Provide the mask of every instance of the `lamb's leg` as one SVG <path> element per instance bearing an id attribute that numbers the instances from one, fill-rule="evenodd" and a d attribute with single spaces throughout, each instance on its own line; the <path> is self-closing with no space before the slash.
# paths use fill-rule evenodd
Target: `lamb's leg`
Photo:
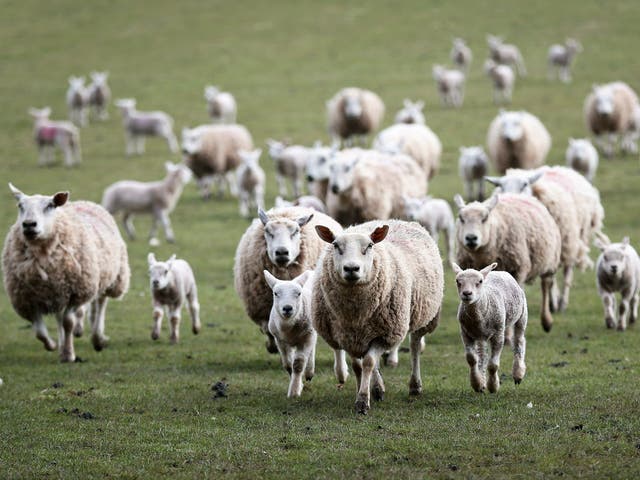
<path id="1" fill-rule="evenodd" d="M 132 214 L 127 212 L 123 216 L 123 225 L 125 232 L 129 238 L 131 240 L 135 240 L 135 228 L 132 220 L 133 216 Z"/>
<path id="2" fill-rule="evenodd" d="M 47 154 L 46 147 L 42 146 L 38 146 L 38 166 L 46 166 L 48 162 L 47 161 Z"/>
<path id="3" fill-rule="evenodd" d="M 514 327 L 513 325 L 509 325 L 505 327 L 504 338 L 504 345 L 508 345 L 512 347 L 513 347 L 514 331 Z"/>
<path id="4" fill-rule="evenodd" d="M 105 313 L 108 299 L 105 295 L 94 300 L 95 304 L 95 318 L 92 324 L 93 325 L 92 338 L 92 343 L 96 351 L 100 351 L 108 345 L 109 338 L 104 334 L 105 324 Z"/>
<path id="5" fill-rule="evenodd" d="M 513 361 L 512 374 L 515 384 L 520 384 L 525 375 L 526 369 L 525 359 L 526 349 L 526 344 L 525 333 L 528 315 L 526 307 L 525 306 L 522 316 L 512 327 L 514 331 L 513 350 L 514 357 Z"/>
<path id="6" fill-rule="evenodd" d="M 385 392 L 385 387 L 383 379 L 379 369 L 379 363 L 373 370 L 372 378 L 371 391 L 372 396 L 375 401 L 383 401 Z"/>
<path id="7" fill-rule="evenodd" d="M 144 154 L 145 152 L 146 137 L 142 135 L 141 135 L 137 137 L 136 148 L 138 154 Z"/>
<path id="8" fill-rule="evenodd" d="M 498 373 L 501 353 L 504 343 L 504 332 L 500 332 L 493 335 L 489 341 L 491 350 L 491 355 L 488 366 L 488 375 L 487 387 L 490 393 L 496 393 L 500 387 L 500 381 Z"/>
<path id="9" fill-rule="evenodd" d="M 181 305 L 179 305 L 173 309 L 169 309 L 170 325 L 171 329 L 170 338 L 170 344 L 177 344 L 179 340 L 179 330 L 181 318 Z"/>
<path id="10" fill-rule="evenodd" d="M 278 352 L 278 350 L 274 337 L 267 330 L 265 324 L 265 329 L 262 331 L 266 333 L 267 339 L 265 345 L 268 352 L 274 354 Z"/>
<path id="11" fill-rule="evenodd" d="M 352 368 L 354 372 L 354 374 L 356 378 L 356 387 L 358 393 L 360 390 L 361 383 L 362 377 L 362 359 L 351 357 L 352 363 Z"/>
<path id="12" fill-rule="evenodd" d="M 398 366 L 399 358 L 399 345 L 395 346 L 395 347 L 388 351 L 388 355 L 386 355 L 386 357 L 384 361 L 385 365 L 391 368 L 395 368 Z"/>
<path id="13" fill-rule="evenodd" d="M 480 369 L 481 362 L 478 356 L 478 350 L 476 347 L 476 341 L 464 332 L 461 332 L 461 336 L 465 351 L 466 359 L 470 369 L 470 383 L 473 389 L 477 392 L 483 392 L 486 387 L 484 377 Z"/>
<path id="14" fill-rule="evenodd" d="M 307 361 L 305 371 L 305 381 L 311 381 L 315 374 L 315 359 L 317 338 L 317 334 L 311 336 L 310 343 L 309 347 L 305 349 L 305 353 L 307 356 Z"/>
<path id="15" fill-rule="evenodd" d="M 163 318 L 164 310 L 163 306 L 159 304 L 154 302 L 153 313 L 153 325 L 151 335 L 152 340 L 158 340 L 160 336 L 162 320 Z"/>
<path id="16" fill-rule="evenodd" d="M 557 281 L 554 275 L 553 279 L 550 293 L 549 308 L 552 313 L 558 312 L 559 296 L 559 291 Z"/>
<path id="17" fill-rule="evenodd" d="M 175 136 L 172 130 L 170 128 L 165 137 L 168 143 L 169 148 L 171 152 L 175 154 L 179 151 L 179 145 Z"/>
<path id="18" fill-rule="evenodd" d="M 76 358 L 74 350 L 73 339 L 73 331 L 75 324 L 75 315 L 73 309 L 65 309 L 65 311 L 57 315 L 58 324 L 62 327 L 63 333 L 62 338 L 60 340 L 60 357 L 62 362 L 74 362 Z"/>
<path id="19" fill-rule="evenodd" d="M 130 156 L 134 154 L 136 151 L 136 141 L 135 137 L 132 133 L 127 130 L 125 134 L 126 154 L 126 156 Z"/>
<path id="20" fill-rule="evenodd" d="M 296 177 L 293 182 L 293 185 L 294 197 L 297 198 L 302 194 L 302 189 L 303 187 L 302 182 L 302 178 L 300 177 Z"/>
<path id="21" fill-rule="evenodd" d="M 410 345 L 412 368 L 409 386 L 409 395 L 419 395 L 422 391 L 422 384 L 420 366 L 420 357 L 423 335 L 413 332 L 410 336 Z"/>
<path id="22" fill-rule="evenodd" d="M 171 243 L 175 243 L 174 233 L 172 229 L 170 219 L 167 211 L 163 209 L 160 213 L 160 220 L 162 224 L 167 242 Z"/>
<path id="23" fill-rule="evenodd" d="M 248 217 L 249 215 L 249 193 L 243 189 L 239 193 L 239 211 L 241 216 L 244 217 Z"/>
<path id="24" fill-rule="evenodd" d="M 617 323 L 615 316 L 616 302 L 615 297 L 613 293 L 605 292 L 601 292 L 601 297 L 603 302 L 605 318 L 606 327 L 610 329 L 615 328 Z"/>
<path id="25" fill-rule="evenodd" d="M 84 321 L 86 310 L 86 304 L 75 309 L 75 324 L 73 334 L 76 337 L 81 337 L 84 332 Z"/>
<path id="26" fill-rule="evenodd" d="M 455 258 L 454 253 L 455 249 L 454 245 L 455 239 L 455 229 L 452 225 L 445 230 L 446 243 L 447 249 L 447 256 L 449 265 L 452 269 L 455 262 Z"/>
<path id="27" fill-rule="evenodd" d="M 149 235 L 149 245 L 154 246 L 158 246 L 160 242 L 156 236 L 158 225 L 160 219 L 159 218 L 158 212 L 154 212 L 152 216 L 152 221 L 150 230 Z"/>
<path id="28" fill-rule="evenodd" d="M 43 343 L 46 350 L 50 351 L 54 351 L 57 347 L 55 341 L 53 341 L 49 335 L 48 330 L 44 321 L 41 314 L 36 314 L 35 318 L 32 321 L 32 327 L 36 337 L 39 340 Z"/>
<path id="29" fill-rule="evenodd" d="M 346 360 L 346 355 L 344 350 L 334 350 L 334 373 L 339 384 L 344 385 L 349 375 Z"/>
<path id="30" fill-rule="evenodd" d="M 199 313 L 200 311 L 200 306 L 198 300 L 196 287 L 194 286 L 191 292 L 187 296 L 187 301 L 190 315 L 192 322 L 192 330 L 193 334 L 198 334 L 201 329 L 201 325 Z"/>
<path id="31" fill-rule="evenodd" d="M 629 324 L 634 324 L 636 321 L 638 317 L 638 307 L 640 299 L 640 292 L 636 290 L 636 292 L 632 297 L 630 307 L 630 313 Z"/>
<path id="32" fill-rule="evenodd" d="M 237 176 L 235 171 L 230 171 L 225 174 L 225 178 L 227 183 L 229 187 L 230 194 L 234 197 L 238 197 L 239 192 L 237 182 Z"/>
<path id="33" fill-rule="evenodd" d="M 256 186 L 254 193 L 256 206 L 256 207 L 264 210 L 264 188 L 260 185 Z"/>
<path id="34" fill-rule="evenodd" d="M 473 185 L 471 181 L 466 179 L 463 181 L 464 185 L 464 192 L 467 203 L 468 202 L 475 200 L 473 197 Z"/>
<path id="35" fill-rule="evenodd" d="M 362 414 L 366 414 L 370 408 L 370 394 L 372 374 L 377 367 L 380 357 L 384 353 L 384 349 L 377 345 L 372 344 L 362 360 L 362 372 L 360 382 L 360 386 L 355 405 L 356 413 Z"/>
<path id="36" fill-rule="evenodd" d="M 283 198 L 287 198 L 287 190 L 285 180 L 283 176 L 278 172 L 276 170 L 276 180 L 278 188 L 279 195 Z"/>
<path id="37" fill-rule="evenodd" d="M 481 180 L 478 180 L 478 201 L 482 202 L 484 200 L 485 196 L 485 182 L 483 179 L 479 179 Z"/>
<path id="38" fill-rule="evenodd" d="M 550 307 L 550 301 L 551 291 L 553 284 L 553 275 L 549 275 L 547 276 L 541 277 L 542 297 L 541 316 L 541 320 L 543 328 L 545 332 L 549 332 L 551 330 L 553 323 L 553 318 L 551 314 Z"/>
<path id="39" fill-rule="evenodd" d="M 558 305 L 558 311 L 563 312 L 568 305 L 569 301 L 570 290 L 572 286 L 574 269 L 572 264 L 564 267 L 563 287 L 563 291 L 562 295 L 559 300 Z"/>
<path id="40" fill-rule="evenodd" d="M 303 387 L 302 375 L 306 367 L 307 357 L 304 350 L 296 350 L 293 358 L 292 367 L 292 372 L 290 378 L 290 382 L 287 397 L 290 398 L 295 398 L 301 395 Z"/>
<path id="41" fill-rule="evenodd" d="M 279 352 L 282 365 L 284 370 L 291 376 L 292 374 L 292 351 L 286 343 L 280 342 L 277 338 L 273 337 L 278 353 Z"/>
<path id="42" fill-rule="evenodd" d="M 71 145 L 69 141 L 65 141 L 62 145 L 62 149 L 64 154 L 65 160 L 65 166 L 68 167 L 72 167 L 74 164 L 74 159 L 73 150 Z"/>

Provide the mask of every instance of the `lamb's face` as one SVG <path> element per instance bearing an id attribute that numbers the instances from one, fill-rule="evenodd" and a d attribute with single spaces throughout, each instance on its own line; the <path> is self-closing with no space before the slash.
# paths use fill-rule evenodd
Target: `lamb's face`
<path id="1" fill-rule="evenodd" d="M 595 109 L 598 114 L 604 116 L 609 116 L 613 114 L 615 109 L 614 103 L 613 92 L 608 88 L 598 88 L 594 90 L 595 98 Z"/>
<path id="2" fill-rule="evenodd" d="M 108 76 L 108 72 L 92 72 L 91 74 L 92 82 L 97 86 L 102 86 L 106 85 L 107 80 Z"/>
<path id="3" fill-rule="evenodd" d="M 68 79 L 71 89 L 76 91 L 81 90 L 84 88 L 85 78 L 83 77 L 75 77 L 73 76 Z"/>
<path id="4" fill-rule="evenodd" d="M 271 140 L 267 142 L 269 155 L 271 158 L 275 158 L 280 156 L 285 147 L 285 145 L 281 142 Z"/>
<path id="5" fill-rule="evenodd" d="M 210 102 L 212 102 L 217 96 L 220 93 L 218 88 L 214 86 L 208 86 L 206 87 L 205 88 L 205 99 Z"/>
<path id="6" fill-rule="evenodd" d="M 202 142 L 201 135 L 194 129 L 188 129 L 186 128 L 182 130 L 182 150 L 184 154 L 191 155 L 198 154 L 201 150 Z"/>
<path id="7" fill-rule="evenodd" d="M 601 256 L 600 268 L 604 270 L 610 277 L 619 278 L 623 275 L 625 269 L 626 249 L 626 244 L 622 243 L 615 243 L 606 247 Z"/>
<path id="8" fill-rule="evenodd" d="M 423 205 L 426 203 L 426 199 L 420 198 L 408 197 L 404 197 L 404 207 L 405 215 L 408 220 L 415 221 L 419 218 Z"/>
<path id="9" fill-rule="evenodd" d="M 279 218 L 274 220 L 269 220 L 262 211 L 260 217 L 264 227 L 264 236 L 266 243 L 268 257 L 273 264 L 280 267 L 285 268 L 289 266 L 296 261 L 300 253 L 301 237 L 301 229 L 313 216 L 313 214 L 301 217 L 295 220 Z"/>
<path id="10" fill-rule="evenodd" d="M 121 113 L 125 114 L 132 110 L 134 110 L 136 106 L 136 101 L 133 99 L 119 99 L 115 101 L 115 105 L 120 109 Z"/>
<path id="11" fill-rule="evenodd" d="M 59 192 L 52 196 L 34 195 L 28 196 L 9 184 L 14 196 L 18 202 L 18 216 L 17 223 L 21 226 L 23 238 L 29 243 L 47 240 L 51 237 L 57 214 L 57 208 L 65 204 L 69 196 L 69 192 Z"/>
<path id="12" fill-rule="evenodd" d="M 278 283 L 272 287 L 273 295 L 273 305 L 281 316 L 286 319 L 289 318 L 295 318 L 298 314 L 301 308 L 302 300 L 302 287 L 298 282 L 292 281 L 278 281 Z"/>
<path id="13" fill-rule="evenodd" d="M 527 177 L 516 175 L 508 175 L 500 178 L 498 187 L 500 191 L 504 193 L 523 194 L 530 195 L 532 194 L 531 185 Z"/>
<path id="14" fill-rule="evenodd" d="M 405 100 L 403 108 L 399 111 L 397 116 L 399 120 L 403 123 L 414 124 L 425 124 L 425 119 L 424 115 L 422 111 L 424 107 L 424 103 L 420 101 L 421 102 L 412 102 L 408 100 Z"/>
<path id="15" fill-rule="evenodd" d="M 458 239 L 464 246 L 468 250 L 473 251 L 477 250 L 487 244 L 489 240 L 490 230 L 488 221 L 491 211 L 485 203 L 474 202 L 460 209 L 459 213 L 456 231 Z"/>
<path id="16" fill-rule="evenodd" d="M 307 179 L 309 182 L 326 180 L 329 179 L 331 174 L 330 165 L 335 154 L 335 150 L 329 147 L 321 147 L 313 147 L 310 151 L 306 167 Z"/>
<path id="17" fill-rule="evenodd" d="M 457 274 L 456 279 L 456 283 L 459 296 L 460 299 L 463 303 L 470 304 L 477 302 L 480 296 L 484 278 L 481 272 L 473 269 L 468 269 Z"/>
<path id="18" fill-rule="evenodd" d="M 51 109 L 50 107 L 46 107 L 42 109 L 30 108 L 28 111 L 29 114 L 36 122 L 41 121 L 45 121 L 49 119 L 51 113 Z"/>
<path id="19" fill-rule="evenodd" d="M 355 95 L 348 95 L 344 97 L 344 113 L 347 118 L 354 119 L 360 118 L 363 112 L 363 107 L 361 102 L 359 96 Z"/>
<path id="20" fill-rule="evenodd" d="M 460 150 L 459 164 L 467 166 L 472 166 L 477 164 L 485 159 L 486 155 L 482 147 L 478 146 L 472 146 L 470 147 L 461 147 Z"/>
<path id="21" fill-rule="evenodd" d="M 522 138 L 524 134 L 524 130 L 522 124 L 522 116 L 516 112 L 506 112 L 501 115 L 501 134 L 502 138 L 510 142 L 516 142 Z"/>
<path id="22" fill-rule="evenodd" d="M 572 158 L 587 159 L 588 155 L 591 145 L 590 141 L 586 139 L 569 139 L 569 145 L 567 149 L 567 157 Z"/>
<path id="23" fill-rule="evenodd" d="M 342 157 L 343 158 L 335 159 L 330 165 L 330 175 L 329 184 L 332 192 L 337 195 L 347 192 L 353 186 L 354 169 L 358 161 L 358 158 Z"/>
<path id="24" fill-rule="evenodd" d="M 149 266 L 150 286 L 152 290 L 164 290 L 173 280 L 173 274 L 171 269 L 172 261 L 166 262 L 156 262 L 152 265 Z"/>
<path id="25" fill-rule="evenodd" d="M 567 48 L 569 50 L 577 53 L 582 52 L 583 48 L 581 44 L 576 40 L 571 38 L 570 38 L 566 40 L 565 44 Z"/>
<path id="26" fill-rule="evenodd" d="M 487 35 L 487 42 L 490 49 L 493 49 L 498 47 L 503 44 L 503 40 L 499 37 L 491 35 Z"/>

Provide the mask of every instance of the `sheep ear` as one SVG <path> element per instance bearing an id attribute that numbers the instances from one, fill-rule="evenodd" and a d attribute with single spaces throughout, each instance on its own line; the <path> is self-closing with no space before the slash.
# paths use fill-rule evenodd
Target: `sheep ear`
<path id="1" fill-rule="evenodd" d="M 256 163 L 258 163 L 262 153 L 262 151 L 261 149 L 257 149 L 252 152 L 253 159 L 254 159 Z"/>
<path id="2" fill-rule="evenodd" d="M 484 278 L 486 278 L 488 274 L 492 271 L 498 266 L 497 262 L 495 262 L 487 266 L 481 270 L 480 271 Z"/>
<path id="3" fill-rule="evenodd" d="M 299 217 L 296 221 L 299 226 L 302 227 L 305 225 L 313 218 L 314 214 L 313 213 L 307 216 Z"/>
<path id="4" fill-rule="evenodd" d="M 454 272 L 456 276 L 464 270 L 459 266 L 459 265 L 454 262 L 453 264 L 452 262 L 452 266 L 453 272 Z"/>
<path id="5" fill-rule="evenodd" d="M 624 247 L 628 246 L 630 242 L 630 238 L 627 236 L 625 236 L 622 240 L 622 242 L 621 242 L 623 246 Z"/>
<path id="6" fill-rule="evenodd" d="M 379 243 L 385 239 L 387 235 L 389 230 L 389 226 L 388 225 L 384 225 L 376 228 L 370 235 L 371 240 L 375 243 Z"/>
<path id="7" fill-rule="evenodd" d="M 313 148 L 316 149 L 321 148 L 322 146 L 322 141 L 320 140 L 316 140 L 313 145 Z"/>
<path id="8" fill-rule="evenodd" d="M 459 149 L 459 151 L 461 154 L 464 153 L 466 147 L 464 146 L 460 146 Z M 486 177 L 485 178 L 486 180 Z"/>
<path id="9" fill-rule="evenodd" d="M 23 192 L 18 189 L 11 183 L 8 184 L 11 191 L 16 200 L 21 200 L 25 195 Z"/>
<path id="10" fill-rule="evenodd" d="M 605 250 L 607 248 L 607 244 L 601 239 L 597 237 L 593 239 L 593 242 L 594 246 L 600 250 L 601 252 Z"/>
<path id="11" fill-rule="evenodd" d="M 277 282 L 278 281 L 276 277 L 272 275 L 269 271 L 265 270 L 263 272 L 266 281 L 270 288 L 273 289 L 273 288 Z"/>
<path id="12" fill-rule="evenodd" d="M 309 280 L 312 276 L 314 272 L 313 270 L 307 270 L 294 279 L 295 283 L 296 282 L 301 286 L 303 287 Z"/>
<path id="13" fill-rule="evenodd" d="M 422 110 L 424 108 L 425 104 L 425 102 L 423 101 L 418 101 L 413 105 L 420 110 Z"/>
<path id="14" fill-rule="evenodd" d="M 485 205 L 488 209 L 490 213 L 495 207 L 498 203 L 499 199 L 499 195 L 495 194 L 494 194 L 486 201 Z"/>
<path id="15" fill-rule="evenodd" d="M 259 208 L 258 213 L 258 215 L 263 225 L 266 225 L 269 221 L 269 219 L 267 215 L 262 208 Z"/>
<path id="16" fill-rule="evenodd" d="M 461 195 L 457 194 L 454 197 L 454 202 L 458 209 L 461 209 L 465 207 L 465 203 Z"/>
<path id="17" fill-rule="evenodd" d="M 484 180 L 498 187 L 500 187 L 502 186 L 501 179 L 500 177 L 496 177 L 486 176 L 485 175 Z"/>
<path id="18" fill-rule="evenodd" d="M 321 225 L 316 225 L 315 228 L 316 232 L 320 238 L 324 241 L 328 243 L 333 243 L 335 239 L 335 236 L 331 229 L 325 226 Z"/>
<path id="19" fill-rule="evenodd" d="M 149 266 L 151 266 L 158 262 L 157 261 L 155 257 L 154 253 L 150 252 L 151 253 L 148 253 L 147 259 Z"/>
<path id="20" fill-rule="evenodd" d="M 57 207 L 63 206 L 67 201 L 69 197 L 69 193 L 68 191 L 64 191 L 62 192 L 57 192 L 57 193 L 53 195 L 52 200 L 53 198 L 53 204 Z"/>
<path id="21" fill-rule="evenodd" d="M 172 254 L 170 258 L 167 261 L 167 263 L 171 263 L 176 260 L 176 254 Z"/>
<path id="22" fill-rule="evenodd" d="M 530 185 L 535 183 L 537 181 L 543 176 L 545 172 L 543 171 L 539 171 L 534 174 L 530 176 L 529 175 L 528 181 Z"/>
<path id="23" fill-rule="evenodd" d="M 403 103 L 404 107 L 408 107 L 407 108 L 411 106 L 411 104 L 412 104 L 410 99 L 405 98 L 403 101 Z"/>

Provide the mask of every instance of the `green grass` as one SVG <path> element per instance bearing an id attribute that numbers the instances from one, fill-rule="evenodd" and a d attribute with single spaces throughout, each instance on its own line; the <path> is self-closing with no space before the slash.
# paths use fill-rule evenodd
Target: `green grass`
<path id="1" fill-rule="evenodd" d="M 150 341 L 151 311 L 146 272 L 147 246 L 143 240 L 128 243 L 133 281 L 124 301 L 110 303 L 106 320 L 112 346 L 100 354 L 93 351 L 87 338 L 76 341 L 76 352 L 86 362 L 63 366 L 36 341 L 26 322 L 13 312 L 5 295 L 0 295 L 0 424 L 0 476 L 4 478 L 127 478 L 274 477 L 309 478 L 452 477 L 545 477 L 638 478 L 640 466 L 638 325 L 623 334 L 605 330 L 593 272 L 577 273 L 569 312 L 559 316 L 550 335 L 539 326 L 539 286 L 527 287 L 530 310 L 526 379 L 517 389 L 507 378 L 497 395 L 477 395 L 471 390 L 455 317 L 457 303 L 452 275 L 447 269 L 442 321 L 422 355 L 424 394 L 415 400 L 408 397 L 409 355 L 403 352 L 398 370 L 384 371 L 388 394 L 365 418 L 353 415 L 354 380 L 341 391 L 335 387 L 330 349 L 319 343 L 317 375 L 298 401 L 285 399 L 287 379 L 276 357 L 267 355 L 258 329 L 245 315 L 232 286 L 233 253 L 247 222 L 239 218 L 235 199 L 201 202 L 194 187 L 189 185 L 172 217 L 178 243 L 155 250 L 161 259 L 174 252 L 192 262 L 199 282 L 204 329 L 198 337 L 191 336 L 185 311 L 180 345 L 169 346 L 166 325 L 160 342 Z M 486 33 L 501 34 L 521 47 L 530 75 L 516 84 L 513 106 L 538 114 L 555 138 L 548 162 L 561 165 L 568 136 L 585 136 L 581 105 L 592 83 L 623 79 L 640 89 L 640 63 L 636 61 L 640 7 L 636 1 L 432 2 L 324 2 L 66 1 L 4 0 L 0 20 L 0 178 L 30 193 L 71 189 L 72 198 L 99 201 L 105 185 L 122 178 L 150 180 L 163 176 L 163 162 L 172 159 L 161 140 L 149 141 L 144 157 L 125 159 L 123 134 L 117 112 L 111 107 L 111 121 L 82 129 L 84 163 L 78 169 L 37 168 L 27 108 L 51 104 L 55 118 L 65 117 L 66 77 L 108 68 L 114 96 L 136 96 L 140 109 L 163 109 L 174 115 L 177 129 L 208 121 L 201 89 L 211 81 L 235 93 L 239 104 L 239 120 L 248 126 L 258 146 L 268 137 L 289 137 L 302 144 L 325 138 L 324 102 L 340 88 L 353 84 L 376 90 L 387 103 L 387 125 L 404 97 L 427 100 L 427 121 L 444 143 L 443 168 L 429 188 L 434 195 L 449 199 L 462 188 L 457 175 L 458 146 L 483 143 L 490 120 L 495 116 L 489 82 L 481 73 Z M 606 232 L 616 240 L 626 234 L 639 246 L 640 222 L 637 209 L 638 157 L 603 160 L 596 181 L 606 207 Z M 431 63 L 446 63 L 452 37 L 465 37 L 475 52 L 464 107 L 459 111 L 441 110 L 430 75 Z M 572 85 L 546 81 L 546 49 L 566 36 L 577 36 L 586 48 L 576 63 Z M 0 223 L 6 232 L 17 214 L 7 188 L 0 206 Z M 214 399 L 209 386 L 223 378 L 229 385 L 227 398 Z M 273 170 L 266 157 L 269 203 L 275 194 Z M 143 238 L 149 227 L 149 219 L 138 218 L 135 225 Z M 504 353 L 501 371 L 510 372 L 511 352 Z"/>

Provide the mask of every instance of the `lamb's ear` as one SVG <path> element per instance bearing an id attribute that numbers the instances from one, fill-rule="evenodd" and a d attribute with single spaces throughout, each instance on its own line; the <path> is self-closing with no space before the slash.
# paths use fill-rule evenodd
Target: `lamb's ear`
<path id="1" fill-rule="evenodd" d="M 464 153 L 464 152 L 466 148 L 465 146 L 460 146 L 459 149 L 459 151 L 461 154 Z"/>
<path id="2" fill-rule="evenodd" d="M 404 108 L 405 107 L 409 108 L 412 104 L 411 100 L 407 98 L 406 97 L 403 101 Z"/>
<path id="3" fill-rule="evenodd" d="M 499 199 L 499 195 L 495 194 L 494 193 L 485 203 L 485 205 L 488 209 L 490 213 L 495 207 L 498 203 Z"/>
<path id="4" fill-rule="evenodd" d="M 309 280 L 313 276 L 314 272 L 313 270 L 307 270 L 294 279 L 295 283 L 296 282 L 301 286 L 303 287 Z"/>
<path id="5" fill-rule="evenodd" d="M 626 236 L 622 239 L 622 243 L 621 241 L 623 248 L 624 248 L 628 246 L 630 242 L 630 238 L 627 236 Z"/>
<path id="6" fill-rule="evenodd" d="M 607 247 L 607 246 L 603 240 L 597 237 L 593 239 L 593 242 L 594 246 L 600 250 L 602 253 Z"/>
<path id="7" fill-rule="evenodd" d="M 314 214 L 313 213 L 307 216 L 299 217 L 296 221 L 299 226 L 302 227 L 305 225 L 313 218 Z"/>
<path id="8" fill-rule="evenodd" d="M 262 208 L 259 208 L 258 211 L 258 215 L 263 225 L 266 225 L 269 221 L 269 219 L 267 215 Z"/>
<path id="9" fill-rule="evenodd" d="M 69 197 L 69 193 L 68 191 L 64 191 L 62 192 L 58 192 L 53 195 L 52 200 L 55 207 L 59 207 L 64 205 L 67 201 Z"/>
<path id="10" fill-rule="evenodd" d="M 501 177 L 484 176 L 484 180 L 496 186 L 497 187 L 501 187 L 502 185 L 501 181 Z"/>
<path id="11" fill-rule="evenodd" d="M 452 262 L 452 266 L 453 272 L 454 272 L 456 276 L 464 270 L 459 266 L 459 265 L 454 262 L 453 264 Z"/>
<path id="12" fill-rule="evenodd" d="M 422 110 L 424 108 L 425 104 L 425 102 L 423 101 L 418 101 L 414 103 L 414 105 L 417 109 Z"/>
<path id="13" fill-rule="evenodd" d="M 458 209 L 461 209 L 465 207 L 465 203 L 461 195 L 457 194 L 454 197 L 454 202 Z"/>
<path id="14" fill-rule="evenodd" d="M 269 271 L 263 269 L 263 273 L 266 281 L 270 288 L 273 289 L 273 288 L 277 282 L 278 281 L 276 277 L 272 275 Z"/>
<path id="15" fill-rule="evenodd" d="M 537 172 L 528 177 L 528 181 L 530 185 L 534 184 L 537 181 L 543 176 L 545 172 L 544 171 L 541 171 Z"/>
<path id="16" fill-rule="evenodd" d="M 151 253 L 148 253 L 147 259 L 149 266 L 151 266 L 158 262 L 157 261 L 155 257 L 154 253 L 150 252 Z"/>
<path id="17" fill-rule="evenodd" d="M 497 261 L 483 268 L 480 272 L 483 276 L 485 279 L 489 273 L 495 269 L 498 265 Z"/>
<path id="18" fill-rule="evenodd" d="M 321 225 L 316 225 L 315 230 L 319 237 L 324 241 L 328 243 L 333 243 L 334 239 L 335 241 L 335 236 L 331 229 L 325 226 Z"/>
<path id="19" fill-rule="evenodd" d="M 8 184 L 11 191 L 16 200 L 20 201 L 25 195 L 23 192 L 18 189 L 11 183 Z"/>
<path id="20" fill-rule="evenodd" d="M 389 230 L 389 226 L 385 224 L 385 225 L 376 228 L 370 235 L 371 240 L 375 243 L 379 243 L 385 239 L 387 235 Z"/>
<path id="21" fill-rule="evenodd" d="M 172 254 L 170 258 L 168 259 L 166 263 L 171 263 L 175 261 L 176 259 L 176 254 Z"/>

